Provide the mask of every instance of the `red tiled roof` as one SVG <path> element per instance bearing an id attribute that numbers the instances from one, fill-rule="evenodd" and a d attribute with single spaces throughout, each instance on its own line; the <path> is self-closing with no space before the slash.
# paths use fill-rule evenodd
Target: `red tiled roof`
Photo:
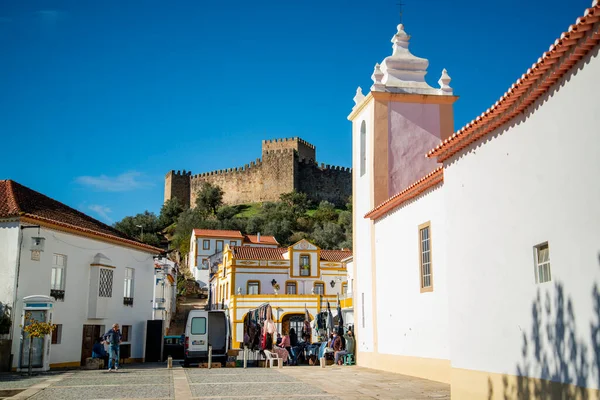
<path id="1" fill-rule="evenodd" d="M 352 255 L 352 251 L 346 250 L 321 250 L 321 260 L 328 261 L 336 262 L 340 262 L 344 259 Z"/>
<path id="2" fill-rule="evenodd" d="M 367 213 L 364 217 L 374 220 L 379 218 L 407 201 L 416 197 L 425 191 L 443 182 L 443 167 L 440 166 L 430 173 L 404 190 L 381 203 L 372 210 Z"/>
<path id="3" fill-rule="evenodd" d="M 479 116 L 427 153 L 427 157 L 437 156 L 438 161 L 442 162 L 474 142 L 489 134 L 521 113 L 541 96 L 591 50 L 600 42 L 600 28 L 597 24 L 600 20 L 600 4 L 599 0 L 594 0 L 591 8 L 586 9 L 583 16 L 577 19 L 575 24 L 571 25 L 550 47 L 508 90 L 498 101 Z"/>
<path id="4" fill-rule="evenodd" d="M 233 258 L 249 260 L 280 260 L 284 259 L 283 254 L 288 252 L 289 248 L 271 248 L 261 247 L 239 246 L 232 246 Z M 339 262 L 343 259 L 352 255 L 352 251 L 344 250 L 321 250 L 321 260 L 326 261 Z"/>
<path id="5" fill-rule="evenodd" d="M 238 259 L 255 260 L 280 260 L 284 259 L 283 254 L 287 252 L 289 248 L 271 248 L 261 247 L 239 246 L 232 246 L 231 248 L 233 252 L 233 257 Z"/>
<path id="6" fill-rule="evenodd" d="M 277 245 L 279 244 L 275 238 L 274 236 L 266 235 L 261 235 L 260 237 L 260 241 L 258 241 L 258 235 L 245 235 L 244 238 L 244 243 L 259 244 L 273 245 Z"/>
<path id="7" fill-rule="evenodd" d="M 242 240 L 243 236 L 240 231 L 234 230 L 222 230 L 200 229 L 193 229 L 195 237 L 215 237 L 234 238 L 238 238 Z"/>
<path id="8" fill-rule="evenodd" d="M 83 233 L 88 233 L 115 240 L 156 252 L 163 252 L 158 248 L 147 245 L 130 238 L 122 232 L 60 202 L 11 180 L 0 180 L 0 218 L 26 217 Z"/>

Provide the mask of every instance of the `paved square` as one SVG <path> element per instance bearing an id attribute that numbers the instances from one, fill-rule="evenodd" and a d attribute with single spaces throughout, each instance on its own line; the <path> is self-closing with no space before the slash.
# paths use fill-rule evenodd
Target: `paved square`
<path id="1" fill-rule="evenodd" d="M 300 400 L 417 399 L 450 399 L 450 385 L 406 376 L 356 367 L 343 367 L 331 366 L 326 368 L 303 366 L 268 369 L 264 368 L 219 368 L 213 369 L 189 368 L 185 369 L 179 366 L 169 370 L 162 364 L 129 365 L 118 372 L 96 371 L 74 371 L 46 374 L 30 377 L 14 374 L 0 375 L 0 400 L 4 393 L 12 399 L 51 400 L 57 399 L 72 400 L 123 399 L 230 400 L 289 399 Z"/>

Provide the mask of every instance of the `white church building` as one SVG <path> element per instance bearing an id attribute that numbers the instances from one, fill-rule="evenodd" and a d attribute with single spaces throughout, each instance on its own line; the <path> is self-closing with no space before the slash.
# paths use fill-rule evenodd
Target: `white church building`
<path id="1" fill-rule="evenodd" d="M 600 381 L 600 122 L 600 6 L 596 0 L 490 108 L 458 131 L 453 130 L 453 93 L 447 71 L 442 71 L 438 89 L 424 81 L 429 61 L 409 53 L 409 36 L 401 24 L 392 39 L 394 53 L 375 66 L 371 91 L 364 97 L 359 87 L 349 119 L 352 123 L 353 151 L 354 267 L 354 307 L 358 365 L 450 383 L 453 398 L 596 398 Z"/>

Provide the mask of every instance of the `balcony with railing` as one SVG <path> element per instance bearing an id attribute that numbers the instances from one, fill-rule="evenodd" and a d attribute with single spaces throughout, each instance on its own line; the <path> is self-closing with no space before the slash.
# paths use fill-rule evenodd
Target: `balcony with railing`
<path id="1" fill-rule="evenodd" d="M 65 290 L 53 289 L 51 289 L 50 292 L 50 296 L 54 298 L 57 301 L 64 301 L 65 294 Z"/>

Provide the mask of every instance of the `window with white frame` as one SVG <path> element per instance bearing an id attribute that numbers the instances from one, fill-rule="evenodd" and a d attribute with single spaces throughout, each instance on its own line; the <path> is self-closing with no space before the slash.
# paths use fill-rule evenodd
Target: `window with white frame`
<path id="1" fill-rule="evenodd" d="M 549 252 L 549 246 L 547 242 L 546 243 L 540 244 L 534 247 L 534 251 L 536 275 L 536 283 L 542 283 L 551 281 L 551 270 Z"/>
<path id="2" fill-rule="evenodd" d="M 360 131 L 360 176 L 364 175 L 366 171 L 366 122 L 362 120 Z"/>
<path id="3" fill-rule="evenodd" d="M 433 278 L 431 260 L 431 228 L 429 222 L 419 226 L 419 241 L 420 263 L 420 286 L 421 292 L 433 291 Z"/>
<path id="4" fill-rule="evenodd" d="M 51 296 L 58 300 L 64 300 L 64 296 L 66 277 L 67 256 L 59 254 L 53 254 L 53 261 L 51 275 Z"/>
<path id="5" fill-rule="evenodd" d="M 124 289 L 124 305 L 133 305 L 134 291 L 134 276 L 135 272 L 133 268 L 125 268 Z"/>

